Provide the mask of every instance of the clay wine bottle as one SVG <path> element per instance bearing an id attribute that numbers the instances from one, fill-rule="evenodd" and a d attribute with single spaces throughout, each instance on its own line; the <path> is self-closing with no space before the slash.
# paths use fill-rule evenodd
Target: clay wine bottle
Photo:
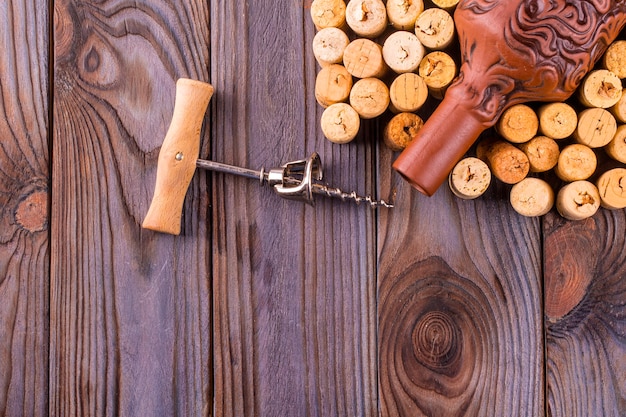
<path id="1" fill-rule="evenodd" d="M 460 160 L 484 130 L 494 125 L 504 110 L 515 104 L 531 101 L 558 101 L 567 99 L 626 24 L 626 0 L 460 0 L 454 15 L 460 44 L 462 64 L 457 78 L 447 91 L 444 99 L 413 140 L 394 163 L 394 168 L 417 189 L 427 195 L 432 195 L 444 181 L 456 162 Z"/>

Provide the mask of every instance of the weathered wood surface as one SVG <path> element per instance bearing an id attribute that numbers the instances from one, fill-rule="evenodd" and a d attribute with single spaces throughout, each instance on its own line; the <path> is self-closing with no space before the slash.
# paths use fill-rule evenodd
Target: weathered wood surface
<path id="1" fill-rule="evenodd" d="M 0 415 L 159 415 L 274 416 L 278 415 L 363 416 L 479 416 L 486 415 L 615 416 L 626 415 L 625 213 L 604 211 L 584 222 L 567 222 L 553 213 L 542 220 L 521 218 L 508 206 L 505 187 L 496 187 L 478 201 L 459 201 L 445 188 L 429 199 L 411 190 L 389 167 L 394 156 L 380 145 L 377 123 L 365 123 L 359 138 L 349 145 L 336 146 L 323 139 L 319 126 L 321 111 L 312 94 L 317 67 L 310 48 L 315 31 L 308 16 L 310 1 L 203 2 L 58 0 L 48 10 L 48 2 L 10 0 L 1 7 L 6 24 L 0 28 L 4 50 L 1 66 L 0 183 Z M 347 189 L 396 196 L 396 209 L 374 212 L 365 207 L 318 198 L 315 208 L 284 200 L 252 181 L 216 174 L 197 173 L 185 201 L 182 236 L 176 238 L 139 229 L 150 201 L 159 147 L 172 115 L 175 79 L 182 76 L 210 81 L 216 88 L 202 137 L 201 156 L 253 168 L 270 167 L 320 151 L 328 181 Z M 47 54 L 48 28 L 54 48 Z"/>
<path id="2" fill-rule="evenodd" d="M 548 416 L 626 416 L 626 250 L 626 218 L 624 210 L 616 211 L 602 210 L 593 218 L 580 222 L 567 222 L 555 216 L 549 217 L 545 224 L 545 303 L 547 356 L 546 360 Z"/>
<path id="3" fill-rule="evenodd" d="M 379 225 L 380 253 L 378 318 L 379 322 L 379 364 L 381 413 L 387 416 L 425 415 L 430 416 L 543 415 L 543 347 L 541 296 L 541 234 L 537 219 L 523 219 L 511 210 L 502 190 L 490 190 L 489 196 L 482 201 L 466 201 L 455 198 L 447 188 L 442 188 L 431 198 L 416 195 L 394 176 L 385 174 L 384 189 L 398 188 L 398 206 L 383 216 Z M 381 166 L 389 166 L 389 157 L 381 159 Z"/>
<path id="4" fill-rule="evenodd" d="M 205 176 L 196 177 L 189 190 L 182 234 L 180 238 L 143 231 L 140 225 L 151 198 L 159 147 L 172 114 L 175 79 L 185 76 L 208 81 L 209 51 L 209 11 L 206 2 L 126 1 L 84 1 L 62 0 L 54 3 L 54 68 L 52 146 L 52 174 L 50 313 L 50 414 L 54 416 L 84 415 L 206 415 L 212 404 L 212 385 L 210 267 L 211 248 L 208 230 L 208 200 Z M 205 136 L 204 150 L 209 149 Z"/>
<path id="5" fill-rule="evenodd" d="M 213 184 L 213 260 L 215 328 L 215 416 L 376 415 L 376 370 L 374 213 L 367 208 L 318 199 L 314 208 L 301 203 L 283 200 L 254 181 L 217 175 Z M 344 187 L 361 191 L 372 190 L 374 163 L 372 137 L 362 137 L 351 147 L 335 147 L 322 137 L 319 126 L 321 111 L 312 94 L 317 68 L 310 49 L 314 33 L 308 8 L 300 2 L 260 0 L 246 3 L 212 2 L 211 15 L 217 18 L 212 25 L 212 81 L 216 89 L 212 119 L 212 157 L 219 161 L 255 168 L 276 166 L 282 163 L 303 158 L 316 150 L 320 153 L 327 178 Z"/>
<path id="6" fill-rule="evenodd" d="M 0 46 L 2 53 L 0 62 L 0 416 L 42 416 L 47 414 L 48 394 L 49 262 L 48 239 L 49 160 L 48 145 L 48 66 L 47 55 L 48 33 L 48 11 L 40 2 L 26 0 L 0 3 Z"/>

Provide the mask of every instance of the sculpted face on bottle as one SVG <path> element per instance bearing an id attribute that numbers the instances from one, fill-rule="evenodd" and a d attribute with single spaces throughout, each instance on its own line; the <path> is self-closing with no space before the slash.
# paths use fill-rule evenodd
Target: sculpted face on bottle
<path id="1" fill-rule="evenodd" d="M 471 103 L 470 107 L 480 114 L 486 126 L 491 126 L 506 107 L 519 103 L 533 100 L 542 101 L 560 101 L 569 97 L 624 25 L 626 6 L 623 1 L 550 1 L 546 0 L 522 1 L 473 0 L 460 2 L 455 15 L 455 22 L 458 29 L 463 62 L 458 79 L 450 92 L 454 99 Z"/>

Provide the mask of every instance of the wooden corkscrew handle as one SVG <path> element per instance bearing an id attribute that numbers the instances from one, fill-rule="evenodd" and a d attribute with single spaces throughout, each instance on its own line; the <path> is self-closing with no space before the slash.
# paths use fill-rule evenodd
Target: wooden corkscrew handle
<path id="1" fill-rule="evenodd" d="M 180 234 L 182 209 L 186 193 L 196 168 L 196 162 L 199 156 L 200 136 L 203 121 L 206 110 L 214 90 L 210 84 L 195 80 L 180 78 L 176 84 L 176 91 L 175 102 L 172 120 L 159 153 L 155 187 L 153 198 L 142 227 L 151 230 L 176 235 Z"/>

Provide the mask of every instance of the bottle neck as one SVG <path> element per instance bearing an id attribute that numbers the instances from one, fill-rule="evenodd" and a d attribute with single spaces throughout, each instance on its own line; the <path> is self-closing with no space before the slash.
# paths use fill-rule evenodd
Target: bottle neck
<path id="1" fill-rule="evenodd" d="M 483 121 L 481 115 L 475 110 L 465 107 L 462 102 L 447 95 L 417 134 L 413 140 L 394 162 L 393 167 L 417 190 L 428 196 L 432 196 L 444 181 L 457 162 L 464 156 L 482 132 L 493 123 Z"/>

